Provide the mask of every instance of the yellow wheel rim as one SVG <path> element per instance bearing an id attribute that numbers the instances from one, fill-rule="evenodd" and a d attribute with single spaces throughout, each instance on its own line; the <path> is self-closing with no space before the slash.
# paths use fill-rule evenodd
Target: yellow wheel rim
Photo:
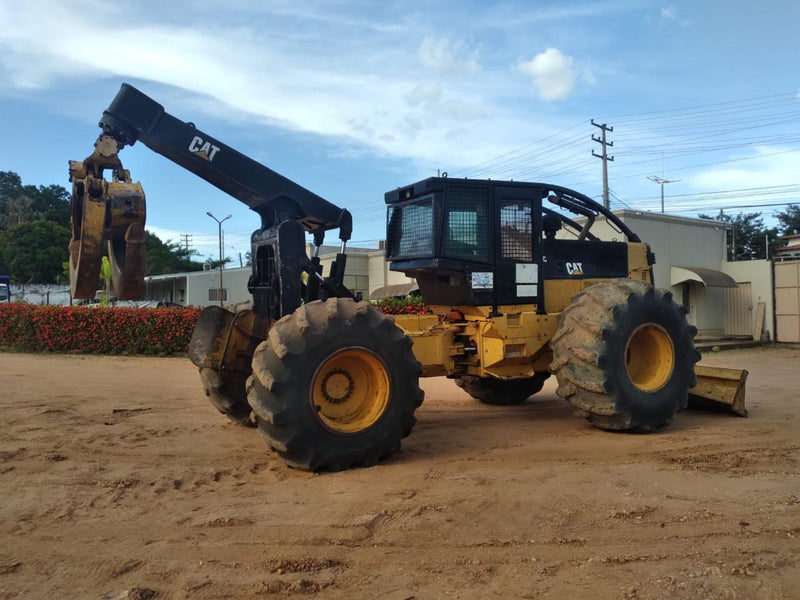
<path id="1" fill-rule="evenodd" d="M 655 324 L 645 324 L 636 329 L 630 337 L 626 350 L 626 369 L 631 382 L 639 389 L 646 392 L 653 392 L 662 388 L 668 381 L 673 371 L 675 363 L 674 348 L 670 337 L 664 328 Z"/>
<path id="2" fill-rule="evenodd" d="M 388 405 L 390 385 L 387 370 L 381 359 L 372 352 L 364 348 L 345 348 L 330 356 L 317 370 L 312 380 L 311 389 L 311 397 L 315 411 L 325 426 L 338 433 L 357 433 L 367 429 L 376 423 L 384 413 Z"/>

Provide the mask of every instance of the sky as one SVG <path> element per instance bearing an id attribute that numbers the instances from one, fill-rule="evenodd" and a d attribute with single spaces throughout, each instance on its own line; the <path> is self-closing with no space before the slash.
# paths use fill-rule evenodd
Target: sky
<path id="1" fill-rule="evenodd" d="M 25 184 L 68 186 L 68 161 L 86 159 L 99 132 L 97 122 L 123 82 L 129 82 L 165 106 L 166 110 L 354 214 L 352 245 L 373 246 L 385 235 L 384 192 L 446 171 L 448 176 L 541 181 L 570 187 L 598 199 L 602 198 L 601 147 L 591 139 L 602 131 L 591 123 L 608 125 L 611 208 L 659 211 L 663 187 L 667 213 L 687 215 L 761 211 L 768 219 L 787 202 L 800 202 L 800 4 L 796 0 L 671 2 L 620 0 L 585 2 L 433 0 L 426 2 L 192 0 L 188 1 L 0 0 L 0 170 L 18 172 Z M 235 262 L 249 249 L 249 235 L 260 223 L 257 215 L 234 199 L 138 143 L 120 153 L 124 165 L 146 190 L 148 230 L 177 243 L 187 234 L 199 260 L 218 257 L 218 225 L 206 213 L 225 218 L 225 254 Z"/>

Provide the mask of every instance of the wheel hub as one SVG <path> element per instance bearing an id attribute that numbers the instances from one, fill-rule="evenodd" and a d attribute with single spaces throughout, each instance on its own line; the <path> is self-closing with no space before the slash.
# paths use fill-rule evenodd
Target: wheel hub
<path id="1" fill-rule="evenodd" d="M 381 417 L 388 406 L 390 389 L 388 370 L 382 360 L 370 349 L 359 347 L 345 347 L 331 354 L 318 368 L 311 382 L 311 399 L 316 415 L 327 428 L 341 434 L 353 434 L 361 432 L 373 426 Z"/>
<path id="2" fill-rule="evenodd" d="M 353 378 L 348 372 L 342 369 L 333 369 L 325 375 L 321 384 L 323 396 L 326 401 L 335 404 L 339 404 L 346 401 L 351 395 L 353 391 Z"/>
<path id="3" fill-rule="evenodd" d="M 626 369 L 631 382 L 639 389 L 646 392 L 654 392 L 662 388 L 667 382 L 671 376 L 675 365 L 675 352 L 670 336 L 664 328 L 654 323 L 648 323 L 637 328 L 630 336 L 626 350 Z"/>

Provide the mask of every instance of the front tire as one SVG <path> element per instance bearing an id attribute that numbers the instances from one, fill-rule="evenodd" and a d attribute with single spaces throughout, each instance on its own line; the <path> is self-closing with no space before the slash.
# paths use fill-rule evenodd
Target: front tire
<path id="1" fill-rule="evenodd" d="M 338 471 L 356 466 L 370 466 L 399 449 L 402 438 L 408 435 L 416 422 L 414 412 L 424 398 L 417 382 L 422 369 L 411 350 L 411 340 L 387 317 L 366 302 L 334 298 L 306 304 L 274 324 L 266 341 L 259 346 L 253 357 L 253 373 L 248 382 L 248 400 L 256 417 L 257 426 L 271 446 L 290 466 L 306 470 Z"/>
<path id="2" fill-rule="evenodd" d="M 569 401 L 575 413 L 603 429 L 647 432 L 666 426 L 671 422 L 676 411 L 686 407 L 689 389 L 697 383 L 693 365 L 701 358 L 692 342 L 697 330 L 686 322 L 685 309 L 673 302 L 671 293 L 657 290 L 643 282 L 621 279 L 597 283 L 577 295 L 559 317 L 559 327 L 551 342 L 553 358 L 550 371 L 558 378 L 558 394 Z"/>

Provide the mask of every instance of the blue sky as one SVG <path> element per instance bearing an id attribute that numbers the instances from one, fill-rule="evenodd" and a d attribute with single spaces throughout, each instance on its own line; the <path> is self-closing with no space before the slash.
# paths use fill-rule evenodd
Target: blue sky
<path id="1" fill-rule="evenodd" d="M 92 0 L 0 1 L 0 168 L 18 172 L 26 184 L 67 184 L 67 161 L 87 157 L 98 134 L 97 121 L 123 81 L 132 83 L 164 105 L 168 111 L 355 214 L 354 244 L 370 245 L 383 236 L 383 192 L 443 171 L 460 176 L 552 182 L 598 197 L 602 190 L 599 147 L 589 136 L 600 133 L 589 120 L 614 126 L 609 173 L 613 207 L 660 211 L 660 187 L 646 178 L 651 174 L 675 181 L 665 186 L 667 210 L 690 214 L 761 210 L 768 216 L 781 207 L 736 208 L 800 200 L 800 38 L 797 34 L 800 6 L 796 1 L 734 2 L 655 2 L 647 0 L 584 2 L 334 2 L 244 1 L 100 2 Z M 244 206 L 138 143 L 120 156 L 147 193 L 148 227 L 166 240 L 189 234 L 201 257 L 216 256 L 217 225 L 205 213 L 233 216 L 225 225 L 227 256 L 246 251 L 259 218 Z"/>

